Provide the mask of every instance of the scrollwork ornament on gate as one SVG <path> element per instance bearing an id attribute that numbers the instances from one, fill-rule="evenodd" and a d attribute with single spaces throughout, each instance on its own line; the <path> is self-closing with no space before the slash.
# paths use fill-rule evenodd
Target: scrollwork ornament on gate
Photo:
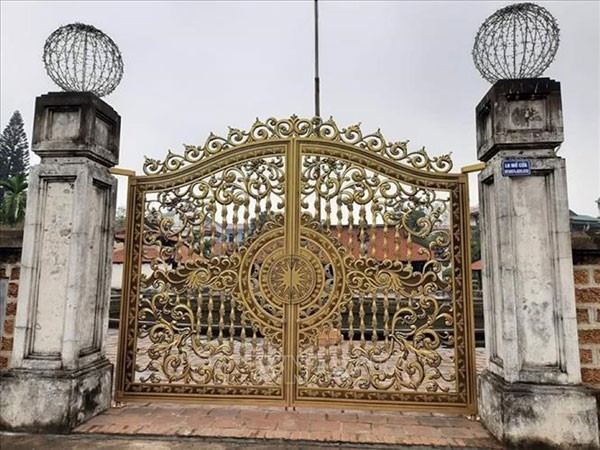
<path id="1" fill-rule="evenodd" d="M 235 128 L 230 128 L 228 134 L 224 137 L 211 133 L 203 146 L 185 145 L 183 154 L 177 154 L 170 151 L 163 161 L 146 157 L 142 170 L 147 176 L 175 172 L 191 164 L 201 162 L 227 151 L 248 144 L 295 138 L 313 138 L 328 142 L 347 144 L 363 149 L 369 154 L 377 155 L 412 168 L 438 173 L 448 173 L 453 166 L 450 154 L 431 157 L 424 148 L 414 151 L 408 150 L 408 141 L 387 141 L 379 129 L 371 133 L 364 133 L 359 123 L 340 129 L 333 119 L 324 120 L 320 117 L 302 118 L 293 115 L 287 119 L 270 118 L 263 122 L 257 118 L 248 132 Z"/>
<path id="2" fill-rule="evenodd" d="M 258 399 L 286 405 L 341 399 L 347 404 L 395 407 L 399 402 L 426 402 L 434 407 L 473 408 L 474 402 L 470 360 L 466 263 L 468 248 L 461 236 L 468 225 L 465 175 L 449 174 L 452 164 L 449 154 L 431 158 L 424 149 L 409 152 L 406 141 L 387 142 L 380 131 L 364 134 L 358 125 L 340 128 L 331 120 L 291 118 L 256 121 L 248 132 L 232 128 L 225 138 L 211 134 L 204 146 L 186 146 L 183 156 L 169 153 L 164 161 L 147 159 L 143 170 L 148 176 L 137 177 L 134 186 L 135 217 L 130 224 L 133 235 L 127 314 L 124 392 L 147 392 L 157 396 L 182 395 L 203 398 L 222 395 L 230 399 Z"/>

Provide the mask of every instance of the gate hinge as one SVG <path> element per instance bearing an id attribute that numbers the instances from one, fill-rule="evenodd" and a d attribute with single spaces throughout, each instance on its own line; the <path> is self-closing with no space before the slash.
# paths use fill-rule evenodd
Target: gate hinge
<path id="1" fill-rule="evenodd" d="M 109 173 L 113 174 L 114 175 L 119 175 L 131 177 L 135 177 L 136 176 L 136 172 L 134 170 L 121 168 L 115 167 L 109 169 Z"/>
<path id="2" fill-rule="evenodd" d="M 461 173 L 466 174 L 464 173 L 469 173 L 481 171 L 486 168 L 486 163 L 484 162 L 480 162 L 482 163 L 478 163 L 470 165 L 465 166 L 461 168 Z"/>

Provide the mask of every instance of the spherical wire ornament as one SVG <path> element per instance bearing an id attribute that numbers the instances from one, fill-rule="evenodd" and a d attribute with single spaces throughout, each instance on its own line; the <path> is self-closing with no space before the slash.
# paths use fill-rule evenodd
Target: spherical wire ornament
<path id="1" fill-rule="evenodd" d="M 80 23 L 74 23 L 60 27 L 49 36 L 45 43 L 43 58 L 46 70 L 51 79 L 65 91 L 84 92 L 90 92 L 100 97 L 105 96 L 113 92 L 122 79 L 124 65 L 119 48 L 111 38 L 93 26 Z"/>
<path id="2" fill-rule="evenodd" d="M 475 39 L 472 55 L 476 68 L 487 81 L 494 83 L 500 79 L 534 78 L 540 76 L 543 72 L 553 61 L 559 45 L 559 28 L 555 19 L 548 10 L 532 3 L 519 3 L 502 8 L 486 19 L 479 29 Z"/>

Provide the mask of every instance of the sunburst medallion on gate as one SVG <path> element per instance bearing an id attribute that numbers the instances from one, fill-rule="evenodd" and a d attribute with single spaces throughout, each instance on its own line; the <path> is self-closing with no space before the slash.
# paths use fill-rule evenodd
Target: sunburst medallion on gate
<path id="1" fill-rule="evenodd" d="M 318 223 L 308 214 L 303 214 L 301 231 L 302 245 L 297 254 L 291 255 L 285 252 L 283 217 L 279 216 L 272 221 L 268 221 L 248 247 L 242 251 L 239 275 L 239 295 L 237 300 L 248 315 L 252 316 L 265 335 L 276 336 L 278 342 L 286 305 L 297 305 L 299 312 L 299 337 L 301 341 L 315 339 L 319 328 L 339 312 L 341 304 L 352 296 L 346 288 L 343 256 L 344 250 L 334 239 L 318 231 Z"/>
<path id="2" fill-rule="evenodd" d="M 287 255 L 280 252 L 270 254 L 261 269 L 260 275 L 261 289 L 269 293 L 275 301 L 283 303 L 302 303 L 309 298 L 319 293 L 323 286 L 324 278 L 323 269 L 319 261 L 314 255 L 307 253 L 300 255 Z"/>

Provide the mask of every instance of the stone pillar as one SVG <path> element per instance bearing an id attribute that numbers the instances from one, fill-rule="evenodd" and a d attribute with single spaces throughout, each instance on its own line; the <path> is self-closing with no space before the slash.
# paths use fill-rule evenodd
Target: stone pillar
<path id="1" fill-rule="evenodd" d="M 107 170 L 118 162 L 119 151 L 120 117 L 111 107 L 91 93 L 48 93 L 36 99 L 34 128 L 32 142 L 33 150 L 42 160 L 30 173 L 21 268 L 21 275 L 12 359 L 9 370 L 2 373 L 0 381 L 0 429 L 7 430 L 45 431 L 64 432 L 110 407 L 112 386 L 112 365 L 105 356 L 104 342 L 107 330 L 110 274 L 117 182 Z"/>
<path id="2" fill-rule="evenodd" d="M 488 164 L 479 176 L 479 185 L 482 239 L 483 279 L 487 361 L 488 366 L 479 379 L 479 408 L 482 421 L 495 436 L 505 443 L 523 448 L 595 448 L 598 444 L 598 423 L 595 398 L 581 383 L 566 184 L 565 161 L 556 155 L 556 149 L 563 141 L 563 128 L 560 83 L 546 78 L 497 81 L 476 108 L 478 158 Z M 502 171 L 505 160 L 521 160 L 519 176 L 510 176 Z M 532 173 L 526 176 L 528 161 Z"/>

